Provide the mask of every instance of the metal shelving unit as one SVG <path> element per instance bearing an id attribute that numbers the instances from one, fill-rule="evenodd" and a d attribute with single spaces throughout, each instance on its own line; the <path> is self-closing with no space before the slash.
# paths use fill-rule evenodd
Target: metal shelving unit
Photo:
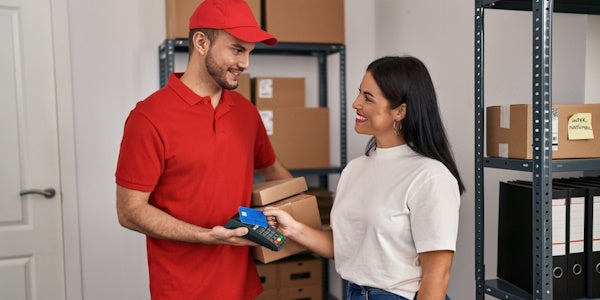
<path id="1" fill-rule="evenodd" d="M 551 251 L 552 239 L 551 197 L 553 172 L 600 170 L 600 159 L 584 159 L 552 160 L 550 111 L 552 106 L 551 91 L 551 74 L 552 16 L 554 12 L 589 14 L 600 14 L 600 1 L 584 0 L 475 0 L 475 149 L 475 261 L 476 299 L 482 300 L 486 294 L 502 299 L 553 299 L 552 282 L 552 255 Z M 522 160 L 484 157 L 484 62 L 484 13 L 486 9 L 531 10 L 533 26 L 532 56 L 533 76 L 532 88 L 533 134 L 533 160 Z M 534 205 L 533 225 L 533 278 L 532 295 L 501 279 L 485 280 L 484 245 L 484 168 L 494 168 L 532 172 L 533 186 L 532 200 Z"/>
<path id="2" fill-rule="evenodd" d="M 319 106 L 326 107 L 329 105 L 328 98 L 328 80 L 327 59 L 329 55 L 335 54 L 339 54 L 339 81 L 340 101 L 339 105 L 340 113 L 339 117 L 340 121 L 340 165 L 328 168 L 310 169 L 296 169 L 290 170 L 293 176 L 300 176 L 315 175 L 319 176 L 320 187 L 328 187 L 328 180 L 327 175 L 334 174 L 340 174 L 347 162 L 347 152 L 346 147 L 347 143 L 346 104 L 346 54 L 345 45 L 341 44 L 320 44 L 298 43 L 279 43 L 274 46 L 268 46 L 261 43 L 257 43 L 251 55 L 280 55 L 303 56 L 313 56 L 317 57 Z M 178 52 L 188 52 L 189 47 L 189 43 L 187 39 L 166 39 L 158 47 L 160 87 L 164 86 L 167 82 L 170 74 L 175 70 L 175 54 Z M 323 278 L 323 299 L 329 299 L 329 277 L 324 275 Z M 327 274 L 329 270 L 327 259 L 323 259 L 323 274 Z"/>

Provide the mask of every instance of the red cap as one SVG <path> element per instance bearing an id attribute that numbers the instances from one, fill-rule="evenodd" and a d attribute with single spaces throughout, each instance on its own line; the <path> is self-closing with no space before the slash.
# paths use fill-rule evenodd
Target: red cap
<path id="1" fill-rule="evenodd" d="M 204 0 L 196 9 L 190 18 L 189 23 L 189 29 L 205 28 L 216 29 L 221 29 L 240 40 L 247 42 L 262 42 L 268 45 L 276 45 L 277 39 L 266 31 L 262 30 L 257 23 L 249 6 L 245 0 Z"/>

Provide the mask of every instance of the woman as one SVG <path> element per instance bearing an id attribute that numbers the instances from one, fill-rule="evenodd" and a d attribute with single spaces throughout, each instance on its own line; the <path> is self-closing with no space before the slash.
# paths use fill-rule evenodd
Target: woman
<path id="1" fill-rule="evenodd" d="M 367 145 L 365 155 L 350 161 L 341 174 L 331 215 L 331 231 L 312 228 L 296 221 L 288 214 L 276 208 L 267 208 L 264 212 L 272 224 L 285 235 L 323 257 L 335 258 L 336 271 L 348 282 L 347 299 L 449 299 L 446 295 L 458 228 L 460 196 L 464 189 L 447 140 L 439 112 L 434 87 L 427 68 L 419 59 L 408 57 L 382 57 L 372 62 L 368 67 L 360 85 L 359 93 L 352 106 L 356 110 L 355 131 L 360 134 L 373 135 Z"/>

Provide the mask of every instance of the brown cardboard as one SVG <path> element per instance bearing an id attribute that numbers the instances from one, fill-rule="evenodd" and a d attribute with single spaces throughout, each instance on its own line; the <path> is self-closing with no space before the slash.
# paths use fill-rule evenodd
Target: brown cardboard
<path id="1" fill-rule="evenodd" d="M 600 104 L 553 104 L 553 109 L 557 114 L 558 127 L 551 129 L 557 133 L 557 137 L 553 142 L 552 157 L 557 159 L 566 158 L 583 158 L 600 157 Z M 487 155 L 493 157 L 502 157 L 526 159 L 532 159 L 532 104 L 516 104 L 509 107 L 493 106 L 487 108 L 486 117 L 487 134 L 486 147 Z M 568 140 L 568 120 L 576 113 L 591 113 L 594 139 L 574 140 Z M 552 140 L 552 132 L 549 136 Z"/>
<path id="2" fill-rule="evenodd" d="M 250 101 L 251 97 L 251 82 L 250 75 L 248 74 L 243 73 L 242 75 L 241 73 L 238 79 L 238 86 L 236 90 L 234 90 L 238 92 L 241 94 L 247 99 Z"/>
<path id="3" fill-rule="evenodd" d="M 166 0 L 165 4 L 166 16 L 166 33 L 167 39 L 187 39 L 189 34 L 189 19 L 198 5 L 203 1 L 201 0 Z M 261 0 L 247 0 L 250 7 L 258 24 L 261 24 L 262 20 L 261 15 Z"/>
<path id="4" fill-rule="evenodd" d="M 253 300 L 272 300 L 279 299 L 278 296 L 278 290 L 276 289 L 264 289 L 262 293 L 258 296 Z"/>
<path id="5" fill-rule="evenodd" d="M 187 39 L 189 32 L 189 19 L 197 6 L 203 1 L 201 0 L 166 0 L 165 4 L 166 16 L 166 35 L 167 39 Z"/>
<path id="6" fill-rule="evenodd" d="M 258 77 L 252 79 L 253 102 L 258 109 L 268 109 L 288 107 L 305 107 L 305 78 L 299 77 Z"/>
<path id="7" fill-rule="evenodd" d="M 282 288 L 278 289 L 278 300 L 296 300 L 300 299 L 305 300 L 323 300 L 323 294 L 322 285 L 313 285 L 311 286 L 294 287 Z"/>
<path id="8" fill-rule="evenodd" d="M 264 3 L 263 27 L 270 33 L 276 36 L 280 42 L 324 43 L 345 44 L 345 39 L 344 0 L 304 0 L 300 1 L 296 0 L 265 0 Z"/>
<path id="9" fill-rule="evenodd" d="M 311 256 L 296 256 L 289 259 L 277 263 L 277 273 L 278 271 L 277 279 L 278 281 L 277 288 L 292 287 L 302 287 L 321 284 L 323 276 L 322 263 L 321 259 Z"/>
<path id="10" fill-rule="evenodd" d="M 275 264 L 264 264 L 257 261 L 256 266 L 263 289 L 267 290 L 268 289 L 273 289 L 277 288 L 278 284 L 277 265 Z"/>
<path id="11" fill-rule="evenodd" d="M 330 168 L 329 121 L 329 112 L 328 108 L 323 107 L 321 108 L 279 108 L 271 110 L 262 110 L 260 111 L 272 145 L 279 159 L 284 166 L 290 169 Z"/>
<path id="12" fill-rule="evenodd" d="M 267 181 L 255 183 L 253 186 L 253 190 L 251 202 L 251 206 L 263 206 L 289 197 L 306 191 L 308 188 L 304 177 L 297 177 L 293 178 Z"/>
<path id="13" fill-rule="evenodd" d="M 333 192 L 325 188 L 316 187 L 312 187 L 305 192 L 306 194 L 315 195 L 317 199 L 319 207 L 320 208 L 324 208 L 328 207 L 330 208 L 333 204 Z"/>
<path id="14" fill-rule="evenodd" d="M 262 0 L 247 0 L 248 3 L 250 8 L 252 11 L 256 21 L 258 25 L 262 27 Z"/>
<path id="15" fill-rule="evenodd" d="M 330 225 L 330 214 L 333 204 L 333 193 L 325 188 L 312 188 L 305 192 L 307 194 L 315 195 L 317 199 L 318 206 L 321 218 L 321 223 L 324 225 Z"/>
<path id="16" fill-rule="evenodd" d="M 311 227 L 321 229 L 321 223 L 316 198 L 312 195 L 300 194 L 271 204 L 266 206 L 277 207 L 287 212 L 297 220 Z M 291 239 L 286 239 L 286 242 L 282 249 L 276 252 L 260 246 L 253 247 L 253 252 L 254 258 L 261 262 L 266 263 L 272 262 L 296 254 L 306 251 L 308 250 Z"/>

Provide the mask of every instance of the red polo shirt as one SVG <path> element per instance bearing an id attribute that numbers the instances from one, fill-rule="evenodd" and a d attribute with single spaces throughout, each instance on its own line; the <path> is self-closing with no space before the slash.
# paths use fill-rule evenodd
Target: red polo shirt
<path id="1" fill-rule="evenodd" d="M 208 97 L 199 97 L 179 80 L 180 74 L 172 74 L 166 86 L 137 104 L 126 120 L 116 173 L 116 183 L 126 188 L 151 192 L 149 203 L 179 219 L 206 228 L 222 225 L 236 213 L 238 206 L 249 206 L 255 169 L 264 168 L 274 163 L 275 155 L 257 110 L 249 101 L 235 91 L 223 90 L 219 105 L 214 110 Z M 216 246 L 160 240 L 147 237 L 147 249 L 152 299 L 252 299 L 261 292 L 261 285 L 248 247 L 220 245 Z"/>

